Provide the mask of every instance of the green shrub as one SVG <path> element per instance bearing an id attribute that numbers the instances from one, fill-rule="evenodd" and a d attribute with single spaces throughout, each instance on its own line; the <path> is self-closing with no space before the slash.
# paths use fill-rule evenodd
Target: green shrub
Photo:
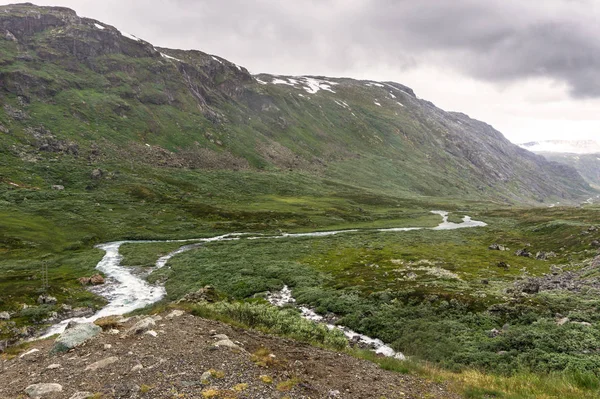
<path id="1" fill-rule="evenodd" d="M 270 305 L 259 303 L 236 302 L 201 303 L 193 307 L 192 314 L 202 317 L 237 323 L 246 327 L 258 329 L 274 334 L 286 336 L 301 341 L 318 344 L 337 349 L 344 349 L 347 345 L 347 341 L 343 333 L 338 330 L 329 330 L 326 326 L 303 319 L 294 309 L 280 309 Z"/>

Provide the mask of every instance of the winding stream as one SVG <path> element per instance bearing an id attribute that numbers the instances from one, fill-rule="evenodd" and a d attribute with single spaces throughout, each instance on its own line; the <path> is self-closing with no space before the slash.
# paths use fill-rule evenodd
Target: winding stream
<path id="1" fill-rule="evenodd" d="M 170 253 L 158 259 L 153 270 L 164 267 L 173 256 L 197 248 L 206 243 L 221 241 L 239 240 L 241 236 L 250 235 L 246 233 L 234 233 L 208 238 L 181 240 L 140 240 L 118 241 L 97 245 L 96 247 L 105 251 L 105 255 L 95 267 L 107 277 L 107 282 L 102 286 L 92 287 L 91 291 L 105 298 L 109 303 L 91 317 L 72 318 L 64 320 L 50 327 L 41 338 L 45 338 L 55 334 L 62 333 L 70 322 L 83 323 L 92 322 L 102 317 L 113 315 L 122 315 L 155 303 L 165 297 L 166 291 L 163 285 L 153 285 L 134 273 L 132 268 L 121 265 L 122 257 L 119 252 L 120 245 L 131 243 L 153 243 L 174 242 L 189 243 Z M 340 328 L 349 339 L 358 341 L 373 348 L 376 352 L 386 356 L 404 359 L 404 355 L 395 351 L 380 340 L 371 338 L 357 333 L 345 327 L 325 323 L 322 317 L 309 308 L 301 306 L 299 308 L 304 318 L 320 323 L 324 323 L 330 328 Z M 415 227 L 378 229 L 372 230 L 380 232 L 400 232 L 418 230 L 450 230 L 463 228 L 484 227 L 487 223 L 472 220 L 469 216 L 465 216 L 462 223 L 453 223 L 448 221 L 448 212 L 442 211 L 431 211 L 442 217 L 442 222 L 434 228 Z M 350 230 L 325 231 L 306 233 L 285 233 L 275 236 L 247 236 L 248 240 L 306 237 L 323 237 L 360 231 L 354 228 Z M 280 293 L 271 293 L 267 299 L 275 306 L 281 306 L 295 302 L 290 289 L 285 285 Z"/>

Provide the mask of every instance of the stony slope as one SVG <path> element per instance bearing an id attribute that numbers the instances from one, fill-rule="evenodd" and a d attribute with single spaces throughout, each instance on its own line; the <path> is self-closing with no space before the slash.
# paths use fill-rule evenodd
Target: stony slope
<path id="1" fill-rule="evenodd" d="M 382 370 L 373 363 L 356 359 L 347 355 L 320 349 L 304 344 L 252 331 L 241 330 L 218 322 L 202 319 L 188 314 L 172 318 L 163 313 L 152 328 L 156 336 L 142 332 L 121 337 L 137 320 L 131 320 L 121 327 L 120 334 L 105 332 L 68 352 L 52 356 L 48 354 L 54 342 L 47 340 L 33 344 L 24 356 L 2 361 L 0 377 L 9 383 L 0 384 L 0 398 L 25 397 L 26 388 L 34 384 L 59 384 L 63 391 L 43 396 L 43 398 L 172 398 L 354 398 L 459 398 L 442 384 L 429 382 L 415 377 Z M 238 343 L 238 349 L 214 344 L 226 338 Z M 33 348 L 39 351 L 29 353 Z"/>
<path id="2" fill-rule="evenodd" d="M 510 143 L 493 127 L 458 113 L 448 113 L 419 98 L 408 87 L 395 83 L 311 77 L 252 76 L 247 70 L 224 59 L 200 52 L 158 48 L 101 22 L 80 17 L 69 9 L 15 5 L 0 7 L 0 100 L 4 105 L 0 111 L 0 150 L 7 160 L 0 168 L 1 173 L 10 177 L 19 166 L 49 158 L 84 164 L 108 160 L 120 163 L 139 161 L 147 171 L 157 167 L 268 170 L 303 170 L 319 176 L 397 195 L 446 196 L 493 199 L 505 202 L 534 202 L 559 198 L 566 202 L 588 195 L 589 187 L 573 169 L 550 162 Z"/>

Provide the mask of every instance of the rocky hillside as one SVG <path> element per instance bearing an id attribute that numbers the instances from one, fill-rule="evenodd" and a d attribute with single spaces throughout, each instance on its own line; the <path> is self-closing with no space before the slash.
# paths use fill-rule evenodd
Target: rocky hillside
<path id="1" fill-rule="evenodd" d="M 105 331 L 92 324 L 82 324 L 67 330 L 56 342 L 49 340 L 37 342 L 16 356 L 1 360 L 0 377 L 0 398 L 67 398 L 74 399 L 97 398 L 308 398 L 459 398 L 445 386 L 411 376 L 383 370 L 373 363 L 356 359 L 347 355 L 316 348 L 305 344 L 252 331 L 241 330 L 218 322 L 202 319 L 178 310 L 141 319 L 138 317 L 104 326 Z"/>
<path id="2" fill-rule="evenodd" d="M 576 169 L 585 180 L 595 187 L 600 187 L 600 153 L 592 154 L 553 153 L 539 153 L 549 160 L 571 166 Z"/>
<path id="3" fill-rule="evenodd" d="M 21 184 L 14 180 L 18 169 L 48 159 L 70 168 L 102 162 L 124 165 L 134 162 L 146 171 L 156 168 L 303 171 L 323 178 L 398 195 L 491 199 L 507 202 L 571 201 L 588 195 L 590 188 L 574 169 L 548 161 L 510 143 L 494 128 L 460 113 L 448 113 L 417 97 L 411 89 L 398 83 L 316 77 L 252 76 L 247 70 L 224 59 L 200 52 L 160 48 L 101 22 L 77 16 L 73 10 L 25 5 L 0 6 L 0 119 L 1 185 Z M 49 183 L 47 173 L 36 172 L 36 177 Z"/>

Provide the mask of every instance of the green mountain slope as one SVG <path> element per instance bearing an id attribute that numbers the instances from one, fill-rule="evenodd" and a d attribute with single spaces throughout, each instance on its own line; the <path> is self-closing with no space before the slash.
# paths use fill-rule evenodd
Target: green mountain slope
<path id="1" fill-rule="evenodd" d="M 25 183 L 19 172 L 25 170 L 30 183 L 53 184 L 48 176 L 30 165 L 52 159 L 68 169 L 108 161 L 120 165 L 137 164 L 136 171 L 152 181 L 151 171 L 162 168 L 268 171 L 294 170 L 392 195 L 491 199 L 502 202 L 533 202 L 557 199 L 570 202 L 588 194 L 591 189 L 573 169 L 550 162 L 513 145 L 491 126 L 457 113 L 448 113 L 415 96 L 411 89 L 399 84 L 327 78 L 250 75 L 247 70 L 221 58 L 200 52 L 157 48 L 98 21 L 79 17 L 69 9 L 14 5 L 0 7 L 0 131 L 1 171 L 5 185 Z"/>

